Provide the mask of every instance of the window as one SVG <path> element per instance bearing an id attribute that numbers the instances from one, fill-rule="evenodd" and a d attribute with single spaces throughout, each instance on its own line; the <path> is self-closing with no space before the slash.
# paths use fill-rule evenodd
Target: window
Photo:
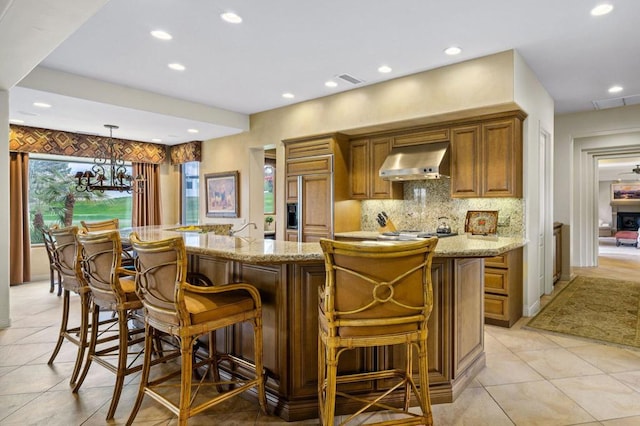
<path id="1" fill-rule="evenodd" d="M 275 214 L 275 168 L 273 165 L 267 164 L 264 167 L 264 214 Z"/>
<path id="2" fill-rule="evenodd" d="M 182 202 L 181 223 L 186 225 L 199 223 L 199 163 L 198 161 L 184 163 L 181 167 L 182 183 Z"/>
<path id="3" fill-rule="evenodd" d="M 77 171 L 83 171 L 89 169 L 93 163 L 75 158 L 61 160 L 53 156 L 38 156 L 32 155 L 29 160 L 29 206 L 31 243 L 42 243 L 41 228 L 54 225 L 63 226 L 80 225 L 80 220 L 91 221 L 99 221 L 115 218 L 119 219 L 120 227 L 130 227 L 132 219 L 132 195 L 125 192 L 121 193 L 116 191 L 100 192 L 77 192 L 74 176 Z M 131 174 L 131 165 L 127 164 L 127 173 Z"/>

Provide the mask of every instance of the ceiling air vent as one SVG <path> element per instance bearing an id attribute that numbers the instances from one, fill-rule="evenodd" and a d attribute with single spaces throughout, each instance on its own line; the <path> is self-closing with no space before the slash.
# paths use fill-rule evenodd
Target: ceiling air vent
<path id="1" fill-rule="evenodd" d="M 640 104 L 640 95 L 632 95 L 624 97 L 612 98 L 592 101 L 595 109 L 598 110 L 617 107 Z"/>
<path id="2" fill-rule="evenodd" d="M 343 74 L 337 75 L 337 78 L 339 78 L 345 81 L 355 85 L 363 83 L 364 81 L 344 72 Z"/>

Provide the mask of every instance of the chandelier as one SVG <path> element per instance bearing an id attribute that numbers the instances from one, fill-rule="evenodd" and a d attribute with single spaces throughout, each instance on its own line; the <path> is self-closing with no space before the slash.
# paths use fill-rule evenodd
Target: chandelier
<path id="1" fill-rule="evenodd" d="M 109 138 L 107 142 L 107 147 L 100 149 L 99 154 L 94 160 L 94 164 L 90 170 L 79 171 L 74 175 L 77 181 L 76 188 L 77 192 L 110 191 L 115 191 L 131 193 L 134 192 L 141 192 L 143 188 L 144 178 L 140 175 L 134 179 L 127 171 L 124 160 L 121 157 L 112 136 L 113 129 L 119 129 L 117 125 L 106 124 L 103 126 L 109 129 Z"/>

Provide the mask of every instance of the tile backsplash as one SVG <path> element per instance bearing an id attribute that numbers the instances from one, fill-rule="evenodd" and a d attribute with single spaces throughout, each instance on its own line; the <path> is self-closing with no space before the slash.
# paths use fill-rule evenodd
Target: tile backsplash
<path id="1" fill-rule="evenodd" d="M 452 199 L 450 195 L 450 179 L 439 179 L 438 180 L 408 181 L 404 183 L 404 200 L 367 200 L 362 202 L 361 216 L 361 228 L 365 231 L 376 231 L 379 227 L 376 221 L 377 214 L 384 210 L 399 230 L 435 231 L 440 222 L 437 218 L 445 216 L 453 232 L 464 233 L 464 223 L 467 210 L 498 210 L 498 235 L 524 237 L 524 200 L 516 198 L 486 198 Z"/>

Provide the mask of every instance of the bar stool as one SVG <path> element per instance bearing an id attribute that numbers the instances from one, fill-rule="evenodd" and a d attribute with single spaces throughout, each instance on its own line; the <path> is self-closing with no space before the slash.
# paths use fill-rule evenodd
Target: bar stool
<path id="1" fill-rule="evenodd" d="M 80 222 L 84 231 L 89 232 L 117 230 L 119 229 L 119 218 L 114 218 L 101 221 L 89 222 L 82 220 Z M 122 265 L 127 269 L 132 270 L 134 257 L 129 243 L 122 243 Z"/>
<path id="2" fill-rule="evenodd" d="M 195 286 L 187 282 L 187 254 L 182 236 L 158 241 L 142 242 L 134 231 L 129 238 L 136 253 L 136 290 L 145 307 L 145 354 L 139 392 L 127 424 L 133 424 L 144 397 L 148 395 L 178 415 L 178 425 L 186 425 L 189 418 L 236 395 L 255 387 L 261 409 L 266 413 L 266 404 L 262 358 L 262 311 L 260 295 L 255 287 L 245 283 L 238 283 L 207 287 Z M 230 354 L 221 355 L 216 352 L 215 345 L 210 343 L 208 357 L 194 363 L 193 358 L 194 343 L 199 336 L 242 322 L 249 322 L 253 327 L 254 361 L 250 362 Z M 150 354 L 153 330 L 159 330 L 176 338 L 180 343 L 181 364 L 179 372 L 170 372 L 150 380 Z M 192 372 L 204 365 L 213 370 L 214 381 L 192 383 Z M 180 374 L 180 398 L 172 398 L 166 394 L 167 386 L 166 381 Z M 195 397 L 204 385 L 217 387 L 218 393 L 207 394 L 207 400 L 195 402 Z M 220 381 L 218 369 L 223 361 L 226 365 L 224 371 L 229 380 Z M 224 391 L 225 384 L 229 388 Z"/>
<path id="3" fill-rule="evenodd" d="M 142 369 L 142 362 L 128 364 L 128 356 L 132 354 L 138 359 L 143 349 L 144 336 L 142 327 L 136 327 L 134 319 L 142 324 L 141 312 L 142 303 L 135 293 L 135 273 L 122 268 L 122 248 L 118 230 L 96 233 L 78 234 L 78 248 L 82 254 L 82 267 L 86 281 L 91 291 L 91 324 L 98 324 L 101 310 L 113 310 L 116 314 L 117 327 L 100 328 L 92 326 L 87 360 L 73 392 L 78 392 L 93 362 L 97 363 L 115 374 L 116 378 L 111 402 L 106 419 L 109 420 L 113 417 L 118 404 L 125 377 Z M 163 362 L 176 356 L 157 357 L 153 362 Z"/>
<path id="4" fill-rule="evenodd" d="M 62 283 L 62 279 L 61 274 L 56 264 L 54 257 L 55 243 L 50 237 L 47 233 L 48 229 L 42 229 L 43 242 L 45 247 L 46 252 L 49 260 L 50 278 L 50 288 L 49 292 L 53 293 L 56 283 L 58 284 L 58 288 L 57 295 L 61 296 L 63 290 Z M 52 227 L 49 229 L 56 229 L 57 227 Z"/>
<path id="5" fill-rule="evenodd" d="M 427 349 L 427 322 L 433 306 L 431 265 L 437 237 L 421 241 L 386 245 L 343 242 L 321 239 L 320 244 L 324 254 L 326 274 L 325 286 L 320 290 L 319 311 L 319 372 L 318 383 L 320 420 L 322 425 L 334 425 L 336 396 L 364 405 L 341 424 L 349 423 L 358 415 L 371 408 L 389 410 L 393 419 L 375 424 L 394 424 L 433 425 L 429 391 Z M 340 356 L 347 350 L 357 348 L 369 348 L 399 344 L 406 349 L 404 368 L 398 367 L 367 372 L 337 375 Z M 383 387 L 375 398 L 365 399 L 352 387 L 340 385 L 368 382 Z M 399 392 L 403 395 L 403 405 L 400 409 L 384 399 Z M 422 413 L 417 414 L 409 411 L 412 394 L 417 399 Z M 418 357 L 418 383 L 414 383 L 413 370 L 414 349 Z"/>
<path id="6" fill-rule="evenodd" d="M 48 361 L 49 366 L 53 363 L 65 339 L 74 344 L 78 347 L 74 368 L 70 380 L 70 384 L 74 385 L 78 376 L 88 344 L 87 336 L 89 327 L 89 300 L 90 290 L 83 278 L 80 262 L 80 254 L 77 248 L 77 240 L 78 228 L 75 226 L 56 229 L 43 230 L 45 244 L 50 247 L 52 260 L 59 275 L 60 285 L 63 290 L 63 308 L 60 328 L 56 345 Z M 81 309 L 79 326 L 69 327 L 70 297 L 71 291 L 79 295 Z"/>

